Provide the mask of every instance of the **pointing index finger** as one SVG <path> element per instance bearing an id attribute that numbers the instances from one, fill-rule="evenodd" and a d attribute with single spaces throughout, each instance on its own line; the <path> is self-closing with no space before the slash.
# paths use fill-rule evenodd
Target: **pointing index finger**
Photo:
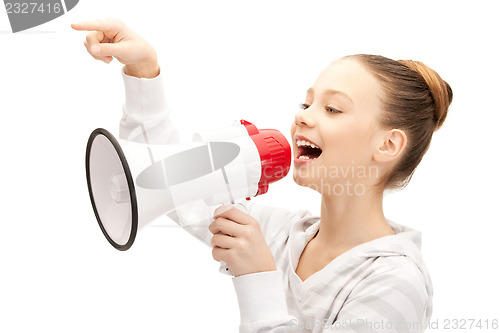
<path id="1" fill-rule="evenodd" d="M 117 32 L 118 30 L 118 22 L 111 21 L 96 20 L 92 20 L 94 21 L 80 22 L 71 24 L 71 27 L 76 30 L 81 31 L 91 31 L 112 32 Z"/>

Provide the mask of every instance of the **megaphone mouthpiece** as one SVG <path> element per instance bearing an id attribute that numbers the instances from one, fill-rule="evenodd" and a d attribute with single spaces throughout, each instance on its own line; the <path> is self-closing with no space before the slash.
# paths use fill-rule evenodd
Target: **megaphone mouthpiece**
<path id="1" fill-rule="evenodd" d="M 245 120 L 241 120 L 241 124 L 244 125 L 257 148 L 261 159 L 262 171 L 258 189 L 256 196 L 266 193 L 268 190 L 268 185 L 285 177 L 289 172 L 291 160 L 291 149 L 289 143 L 281 132 L 275 129 L 268 129 L 258 130 L 255 125 Z"/>

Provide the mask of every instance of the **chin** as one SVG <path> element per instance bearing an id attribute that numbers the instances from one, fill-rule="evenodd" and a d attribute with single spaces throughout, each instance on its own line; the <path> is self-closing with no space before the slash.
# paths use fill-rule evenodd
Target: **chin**
<path id="1" fill-rule="evenodd" d="M 315 183 L 319 182 L 316 180 L 310 179 L 307 177 L 299 176 L 294 169 L 293 178 L 294 182 L 298 185 L 303 187 L 307 187 L 312 189 L 320 193 L 322 193 L 319 191 L 320 187 Z"/>
<path id="2" fill-rule="evenodd" d="M 297 185 L 298 184 L 300 186 L 306 186 L 307 182 L 305 181 L 307 180 L 302 177 L 300 177 L 297 173 L 296 169 L 294 169 L 293 172 L 293 179 Z"/>

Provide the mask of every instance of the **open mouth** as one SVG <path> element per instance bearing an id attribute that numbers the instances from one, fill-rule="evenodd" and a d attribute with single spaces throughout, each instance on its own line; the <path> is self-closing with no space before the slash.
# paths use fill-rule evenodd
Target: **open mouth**
<path id="1" fill-rule="evenodd" d="M 321 155 L 322 151 L 318 146 L 311 142 L 306 139 L 300 138 L 296 138 L 296 143 L 298 148 L 298 152 L 297 159 L 300 160 L 312 160 L 316 159 Z"/>

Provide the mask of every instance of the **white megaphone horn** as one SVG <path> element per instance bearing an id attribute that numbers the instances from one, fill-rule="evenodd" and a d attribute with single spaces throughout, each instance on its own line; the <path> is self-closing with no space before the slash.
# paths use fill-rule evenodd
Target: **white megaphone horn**
<path id="1" fill-rule="evenodd" d="M 117 139 L 105 129 L 97 129 L 93 131 L 88 140 L 86 152 L 86 171 L 88 190 L 95 215 L 100 227 L 106 238 L 117 250 L 128 250 L 134 241 L 137 231 L 159 216 L 169 213 L 190 203 L 202 200 L 208 205 L 224 204 L 266 193 L 269 184 L 285 177 L 290 169 L 291 155 L 290 146 L 282 133 L 274 129 L 258 130 L 252 123 L 242 120 L 226 128 L 196 134 L 192 143 L 182 144 L 153 145 Z"/>

